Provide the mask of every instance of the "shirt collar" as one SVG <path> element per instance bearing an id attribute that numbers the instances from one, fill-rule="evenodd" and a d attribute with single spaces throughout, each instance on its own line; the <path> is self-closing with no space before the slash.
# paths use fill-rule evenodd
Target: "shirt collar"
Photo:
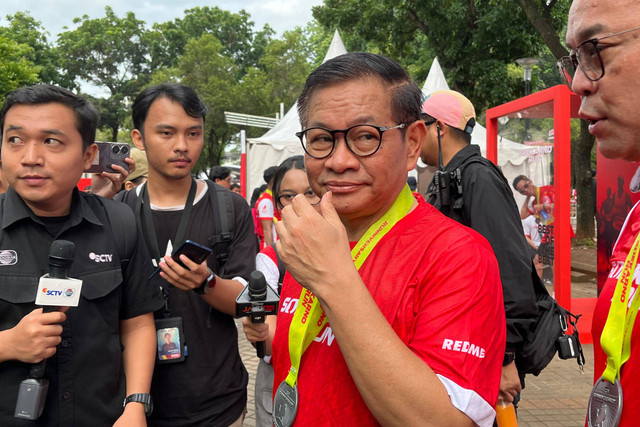
<path id="1" fill-rule="evenodd" d="M 13 188 L 9 187 L 5 197 L 1 226 L 2 230 L 19 221 L 27 218 L 37 223 L 42 224 L 42 222 L 33 212 Z M 83 219 L 99 226 L 103 226 L 102 222 L 91 209 L 83 196 L 76 187 L 73 191 L 70 214 L 65 227 L 66 228 L 78 225 Z"/>

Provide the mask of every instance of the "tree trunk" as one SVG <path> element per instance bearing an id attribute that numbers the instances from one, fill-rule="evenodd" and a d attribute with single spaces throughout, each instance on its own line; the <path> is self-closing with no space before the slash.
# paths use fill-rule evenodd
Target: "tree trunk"
<path id="1" fill-rule="evenodd" d="M 591 170 L 591 153 L 594 142 L 594 137 L 588 133 L 588 122 L 580 121 L 580 134 L 579 138 L 575 143 L 572 152 L 572 162 L 578 199 L 577 210 L 577 222 L 576 239 L 595 238 L 595 233 L 594 217 L 595 213 L 594 208 L 595 203 Z"/>
<path id="2" fill-rule="evenodd" d="M 111 135 L 112 133 L 111 140 L 113 142 L 118 142 L 118 133 L 119 127 L 116 123 L 116 125 L 111 127 Z"/>
<path id="3" fill-rule="evenodd" d="M 538 8 L 533 0 L 515 0 L 522 9 L 527 17 L 529 21 L 542 38 L 549 48 L 556 59 L 568 55 L 568 51 L 562 44 L 558 35 L 551 22 L 550 16 L 541 14 Z"/>

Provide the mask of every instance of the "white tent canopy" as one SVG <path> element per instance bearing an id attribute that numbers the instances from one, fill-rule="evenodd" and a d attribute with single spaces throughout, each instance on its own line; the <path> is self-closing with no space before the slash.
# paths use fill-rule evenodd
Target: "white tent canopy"
<path id="1" fill-rule="evenodd" d="M 250 197 L 254 189 L 264 183 L 262 176 L 265 169 L 271 166 L 278 165 L 287 158 L 294 155 L 304 154 L 300 142 L 295 133 L 301 130 L 296 102 L 278 124 L 260 137 L 248 139 L 247 167 L 248 171 L 247 195 Z M 338 31 L 336 30 L 323 62 L 343 54 L 347 53 Z"/>

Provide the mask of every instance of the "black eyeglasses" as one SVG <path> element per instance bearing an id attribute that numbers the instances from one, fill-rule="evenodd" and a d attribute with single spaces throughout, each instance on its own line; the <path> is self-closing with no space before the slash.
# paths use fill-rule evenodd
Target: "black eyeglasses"
<path id="1" fill-rule="evenodd" d="M 301 141 L 304 151 L 311 157 L 317 159 L 322 159 L 330 156 L 334 149 L 336 144 L 336 133 L 344 133 L 345 139 L 348 149 L 354 154 L 360 157 L 366 157 L 375 154 L 381 146 L 382 136 L 384 132 L 394 129 L 404 129 L 407 123 L 402 123 L 397 125 L 388 127 L 382 127 L 371 125 L 359 124 L 346 129 L 338 129 L 332 130 L 321 127 L 311 127 L 295 134 Z"/>
<path id="2" fill-rule="evenodd" d="M 623 31 L 599 38 L 595 38 L 584 41 L 577 46 L 576 51 L 567 56 L 560 58 L 557 63 L 560 73 L 568 87 L 572 90 L 572 84 L 576 71 L 579 66 L 587 78 L 592 81 L 598 81 L 604 76 L 605 70 L 603 62 L 600 53 L 602 50 L 615 45 L 600 45 L 600 41 L 616 36 L 634 31 L 640 30 L 640 26 L 635 28 Z"/>

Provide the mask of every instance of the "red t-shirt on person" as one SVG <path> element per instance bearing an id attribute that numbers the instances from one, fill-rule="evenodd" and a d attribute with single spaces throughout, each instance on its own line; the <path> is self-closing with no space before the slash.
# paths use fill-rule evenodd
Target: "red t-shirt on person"
<path id="1" fill-rule="evenodd" d="M 439 376 L 456 406 L 482 426 L 492 426 L 505 346 L 505 316 L 498 267 L 491 247 L 481 235 L 445 217 L 422 200 L 419 205 L 393 228 L 376 246 L 359 271 L 372 296 L 383 314 L 401 340 Z M 317 336 L 302 357 L 298 381 L 299 403 L 295 426 L 378 425 L 354 383 L 331 328 L 328 324 Z M 274 390 L 285 379 L 290 367 L 288 333 L 302 287 L 287 273 L 284 283 L 273 346 L 273 360 L 275 375 Z M 352 319 L 366 328 L 366 319 Z"/>
<path id="2" fill-rule="evenodd" d="M 594 347 L 594 381 L 600 378 L 606 366 L 606 356 L 601 347 L 600 340 L 609 311 L 617 282 L 627 256 L 637 236 L 640 232 L 640 209 L 637 203 L 627 217 L 614 248 L 610 261 L 611 270 L 595 306 L 593 317 L 592 331 Z M 619 426 L 624 427 L 637 426 L 640 419 L 640 374 L 640 317 L 635 323 L 631 337 L 631 350 L 629 360 L 622 366 L 620 378 L 623 394 L 623 411 Z M 640 271 L 640 263 L 637 263 L 631 287 L 631 292 L 628 304 L 630 306 L 638 288 Z"/>

